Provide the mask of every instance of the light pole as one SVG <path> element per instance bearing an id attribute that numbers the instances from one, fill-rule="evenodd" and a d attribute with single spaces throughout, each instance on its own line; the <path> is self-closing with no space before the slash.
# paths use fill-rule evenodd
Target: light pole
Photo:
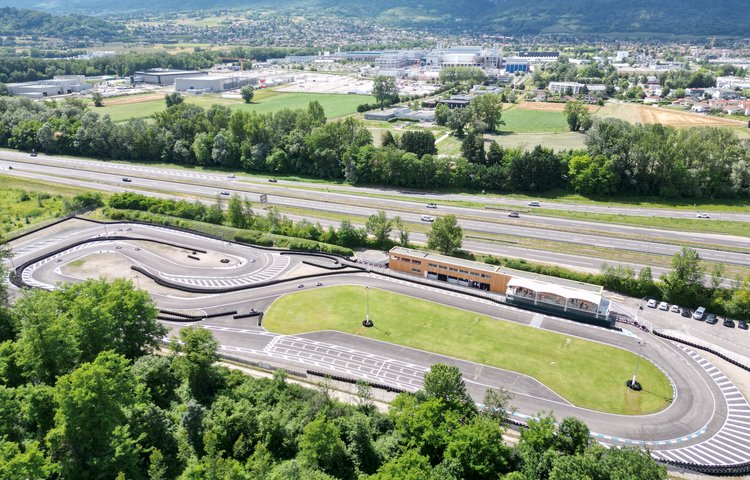
<path id="1" fill-rule="evenodd" d="M 636 363 L 635 371 L 632 379 L 625 383 L 631 389 L 638 391 L 642 389 L 642 387 L 637 381 L 637 376 L 640 362 L 642 355 L 643 350 L 646 344 L 646 341 L 639 340 L 639 351 Z"/>
<path id="2" fill-rule="evenodd" d="M 361 324 L 366 327 L 371 327 L 373 326 L 373 322 L 369 319 L 369 286 L 365 286 L 366 292 L 366 316 L 365 320 Z"/>

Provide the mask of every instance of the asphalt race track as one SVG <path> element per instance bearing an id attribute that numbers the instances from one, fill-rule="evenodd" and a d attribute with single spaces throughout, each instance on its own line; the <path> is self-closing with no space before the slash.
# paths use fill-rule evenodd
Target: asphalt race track
<path id="1" fill-rule="evenodd" d="M 177 315 L 209 317 L 195 323 L 164 320 L 171 331 L 196 324 L 211 331 L 219 342 L 222 353 L 302 371 L 310 369 L 413 391 L 421 387 L 423 374 L 437 361 L 459 366 L 472 396 L 479 402 L 487 388 L 503 386 L 511 392 L 519 421 L 543 411 L 553 411 L 558 418 L 571 415 L 584 419 L 599 442 L 617 445 L 635 445 L 650 449 L 654 458 L 706 472 L 746 474 L 750 465 L 750 405 L 731 381 L 695 349 L 628 327 L 619 332 L 528 312 L 456 291 L 446 291 L 442 286 L 379 274 L 384 271 L 330 256 L 278 251 L 222 241 L 193 233 L 161 227 L 130 223 L 102 224 L 73 218 L 9 242 L 15 254 L 11 266 L 16 272 L 15 280 L 28 286 L 51 289 L 58 283 L 81 281 L 85 276 L 130 277 L 150 292 L 160 310 Z M 300 335 L 277 335 L 264 331 L 256 318 L 233 318 L 264 310 L 279 296 L 299 290 L 347 284 L 376 287 L 526 325 L 604 343 L 638 353 L 639 338 L 649 342 L 643 355 L 663 370 L 672 383 L 675 395 L 669 407 L 658 413 L 641 416 L 612 415 L 576 407 L 533 378 L 521 374 L 427 352 L 337 332 L 323 331 Z"/>

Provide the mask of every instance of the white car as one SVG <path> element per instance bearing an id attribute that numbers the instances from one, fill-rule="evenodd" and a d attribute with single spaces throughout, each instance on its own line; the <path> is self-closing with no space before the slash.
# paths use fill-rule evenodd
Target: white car
<path id="1" fill-rule="evenodd" d="M 647 307 L 652 308 L 656 308 L 657 304 L 656 300 L 654 299 L 649 299 L 647 303 Z"/>
<path id="2" fill-rule="evenodd" d="M 707 213 L 697 213 L 696 216 L 696 218 L 705 219 L 709 219 L 711 218 L 709 214 Z"/>
<path id="3" fill-rule="evenodd" d="M 422 215 L 421 218 L 422 221 L 427 222 L 434 222 L 435 218 L 429 215 Z"/>
<path id="4" fill-rule="evenodd" d="M 426 206 L 426 208 L 430 208 L 433 209 L 437 208 L 437 205 L 434 203 L 428 203 Z"/>
<path id="5" fill-rule="evenodd" d="M 663 301 L 659 303 L 658 308 L 660 310 L 666 311 L 669 310 L 669 304 L 666 302 Z"/>
<path id="6" fill-rule="evenodd" d="M 537 201 L 532 201 L 528 203 L 528 206 L 535 207 L 540 207 L 540 203 Z"/>
<path id="7" fill-rule="evenodd" d="M 680 307 L 677 305 L 672 305 L 670 309 L 671 312 L 676 313 L 680 313 Z"/>

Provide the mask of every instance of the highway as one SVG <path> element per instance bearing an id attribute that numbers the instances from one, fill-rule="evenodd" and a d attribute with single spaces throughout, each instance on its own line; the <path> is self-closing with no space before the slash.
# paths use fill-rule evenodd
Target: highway
<path id="1" fill-rule="evenodd" d="M 391 216 L 399 215 L 407 221 L 418 223 L 422 214 L 429 213 L 435 215 L 451 213 L 466 217 L 460 220 L 467 236 L 465 248 L 481 253 L 531 259 L 589 271 L 598 271 L 602 263 L 632 266 L 637 272 L 642 265 L 602 258 L 606 250 L 586 256 L 545 250 L 543 246 L 532 248 L 513 244 L 513 238 L 518 237 L 547 242 L 551 241 L 653 255 L 671 256 L 680 249 L 679 245 L 664 242 L 679 242 L 682 238 L 707 244 L 711 242 L 714 248 L 696 248 L 704 260 L 745 266 L 750 265 L 749 253 L 724 251 L 720 248 L 750 248 L 750 238 L 715 235 L 708 236 L 685 232 L 663 231 L 608 224 L 564 220 L 548 217 L 523 215 L 522 224 L 507 217 L 507 213 L 484 209 L 438 205 L 438 209 L 427 209 L 420 203 L 378 198 L 373 199 L 355 195 L 346 195 L 317 191 L 300 190 L 283 186 L 251 183 L 238 178 L 233 180 L 217 174 L 200 174 L 202 183 L 213 181 L 212 185 L 191 185 L 185 175 L 196 175 L 185 170 L 134 166 L 82 160 L 70 160 L 51 157 L 53 163 L 75 163 L 75 169 L 14 162 L 9 174 L 109 191 L 138 191 L 149 194 L 159 191 L 207 200 L 215 198 L 220 189 L 245 195 L 255 201 L 259 193 L 279 190 L 281 194 L 269 193 L 269 202 L 280 206 L 299 207 L 313 210 L 310 220 L 318 220 L 324 225 L 332 223 L 314 217 L 314 211 L 365 217 L 382 208 Z M 527 225 L 528 218 L 540 225 L 544 222 L 552 223 L 552 230 Z M 149 170 L 146 178 L 135 176 L 134 168 Z M 81 162 L 89 169 L 97 166 L 109 173 L 81 169 Z M 554 230 L 556 228 L 575 228 L 584 233 Z M 131 175 L 132 183 L 121 182 L 124 173 Z M 418 242 L 423 241 L 423 236 L 413 232 L 412 239 Z M 483 234 L 498 235 L 498 238 L 481 238 Z M 170 180 L 149 178 L 157 174 Z M 657 273 L 663 273 L 664 268 L 651 268 Z M 648 231 L 651 237 L 640 234 Z M 120 168 L 119 173 L 110 172 Z M 32 161 L 40 161 L 39 156 Z"/>
<path id="2" fill-rule="evenodd" d="M 513 405 L 521 416 L 535 415 L 539 411 L 553 411 L 559 419 L 570 414 L 583 419 L 600 440 L 611 444 L 648 446 L 657 458 L 713 465 L 733 465 L 749 457 L 750 431 L 744 425 L 750 422 L 750 407 L 729 381 L 695 351 L 637 330 L 613 331 L 528 312 L 459 293 L 370 273 L 349 273 L 329 277 L 326 270 L 301 263 L 302 257 L 249 247 L 164 228 L 121 223 L 104 226 L 75 218 L 9 243 L 15 252 L 14 265 L 33 261 L 20 275 L 28 284 L 49 289 L 58 282 L 76 282 L 81 280 L 72 268 L 83 268 L 78 260 L 89 258 L 91 271 L 107 276 L 134 276 L 128 265 L 137 265 L 160 278 L 176 284 L 218 289 L 231 285 L 248 289 L 225 293 L 190 294 L 164 287 L 151 292 L 159 308 L 189 313 L 264 310 L 279 296 L 301 290 L 294 276 L 317 271 L 318 278 L 304 279 L 304 289 L 325 288 L 339 284 L 375 287 L 511 321 L 575 337 L 583 337 L 637 353 L 639 339 L 648 341 L 644 356 L 662 368 L 674 386 L 675 395 L 670 405 L 659 413 L 643 416 L 612 415 L 576 407 L 532 378 L 517 373 L 422 351 L 335 332 L 279 336 L 266 331 L 253 319 L 233 319 L 230 314 L 198 323 L 214 333 L 224 353 L 278 364 L 302 371 L 309 368 L 393 385 L 411 391 L 421 387 L 422 374 L 436 361 L 454 364 L 462 370 L 470 394 L 479 401 L 486 387 L 506 386 L 514 395 Z M 139 278 L 140 285 L 148 289 L 157 288 L 148 278 Z M 173 332 L 186 324 L 166 323 Z M 270 279 L 281 283 L 255 286 Z M 186 256 L 192 251 L 199 261 Z M 173 248 L 158 242 L 174 243 Z M 316 279 L 324 284 L 316 287 Z"/>

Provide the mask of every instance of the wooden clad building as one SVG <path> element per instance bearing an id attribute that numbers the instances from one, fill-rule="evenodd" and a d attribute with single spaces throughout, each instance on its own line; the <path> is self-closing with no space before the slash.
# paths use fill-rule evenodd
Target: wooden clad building
<path id="1" fill-rule="evenodd" d="M 505 295 L 506 302 L 525 309 L 529 309 L 588 323 L 609 327 L 614 327 L 614 319 L 609 316 L 610 301 L 601 295 L 603 290 L 601 286 L 521 271 L 402 247 L 393 247 L 389 253 L 389 269 L 429 279 Z"/>

